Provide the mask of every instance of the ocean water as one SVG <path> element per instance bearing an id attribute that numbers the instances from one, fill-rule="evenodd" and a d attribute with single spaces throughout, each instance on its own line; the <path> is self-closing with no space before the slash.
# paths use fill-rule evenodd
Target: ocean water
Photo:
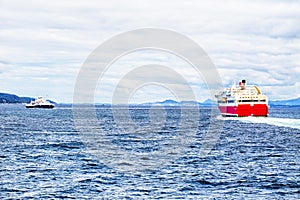
<path id="1" fill-rule="evenodd" d="M 210 109 L 200 108 L 199 116 L 194 119 L 197 123 L 197 133 L 179 155 L 165 164 L 148 170 L 121 171 L 106 162 L 110 160 L 109 156 L 102 160 L 88 149 L 75 126 L 71 107 L 58 107 L 52 110 L 42 109 L 26 109 L 21 105 L 0 105 L 0 199 L 24 199 L 28 198 L 47 199 L 59 199 L 63 198 L 74 199 L 299 199 L 300 191 L 300 108 L 271 108 L 269 118 L 225 118 L 212 114 Z M 151 139 L 151 133 L 145 133 L 132 136 L 130 133 L 122 134 L 114 121 L 111 109 L 106 107 L 97 107 L 96 113 L 99 120 L 99 125 L 113 145 L 125 152 L 159 152 L 170 138 L 176 136 L 180 120 L 180 109 L 168 108 L 165 111 L 166 122 L 159 127 L 159 140 Z M 203 139 L 208 130 L 211 121 L 223 123 L 220 136 L 210 153 L 204 156 L 198 155 L 203 143 Z M 132 119 L 146 129 L 149 119 L 149 108 L 132 108 L 130 111 Z M 143 128 L 131 131 L 142 132 Z M 146 158 L 141 164 L 148 163 Z M 130 159 L 127 164 L 130 170 Z M 154 117 L 156 112 L 151 112 Z"/>

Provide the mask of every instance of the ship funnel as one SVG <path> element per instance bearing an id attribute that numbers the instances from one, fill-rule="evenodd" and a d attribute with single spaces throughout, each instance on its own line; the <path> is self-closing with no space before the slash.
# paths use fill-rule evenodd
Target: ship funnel
<path id="1" fill-rule="evenodd" d="M 239 83 L 241 89 L 245 89 L 246 85 L 246 80 L 243 80 L 240 82 Z"/>

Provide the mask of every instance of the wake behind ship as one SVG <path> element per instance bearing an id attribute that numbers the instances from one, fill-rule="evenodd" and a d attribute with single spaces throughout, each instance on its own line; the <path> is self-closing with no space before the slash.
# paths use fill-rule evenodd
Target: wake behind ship
<path id="1" fill-rule="evenodd" d="M 218 106 L 222 116 L 233 116 L 237 117 L 256 116 L 268 116 L 268 99 L 266 95 L 262 94 L 261 90 L 256 86 L 247 86 L 245 80 L 239 81 L 239 87 L 233 84 L 231 88 L 227 88 L 220 92 L 219 94 L 215 95 L 218 101 Z"/>

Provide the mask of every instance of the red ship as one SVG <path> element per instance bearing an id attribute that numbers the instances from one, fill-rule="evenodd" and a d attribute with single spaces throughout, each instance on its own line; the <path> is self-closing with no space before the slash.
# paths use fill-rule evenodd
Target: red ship
<path id="1" fill-rule="evenodd" d="M 237 87 L 234 83 L 231 88 L 227 88 L 223 91 L 216 95 L 215 95 L 218 101 L 218 106 L 222 116 L 233 116 L 237 117 L 258 116 L 268 116 L 268 99 L 266 95 L 262 94 L 261 90 L 256 86 L 247 86 L 245 80 L 240 81 Z"/>

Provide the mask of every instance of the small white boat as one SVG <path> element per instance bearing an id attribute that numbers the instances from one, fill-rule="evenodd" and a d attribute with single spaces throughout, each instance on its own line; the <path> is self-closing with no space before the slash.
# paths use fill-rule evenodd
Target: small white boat
<path id="1" fill-rule="evenodd" d="M 36 100 L 32 101 L 28 104 L 25 105 L 27 109 L 28 108 L 54 108 L 54 104 L 53 104 L 48 101 L 44 99 L 42 98 L 44 97 L 38 97 Z"/>

